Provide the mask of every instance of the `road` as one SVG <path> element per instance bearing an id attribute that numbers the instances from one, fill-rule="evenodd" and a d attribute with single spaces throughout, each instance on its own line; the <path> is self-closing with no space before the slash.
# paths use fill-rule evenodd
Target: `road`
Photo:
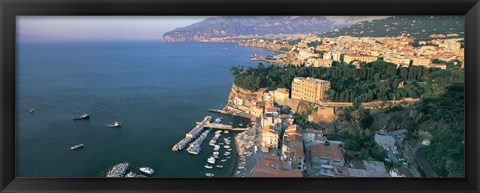
<path id="1" fill-rule="evenodd" d="M 417 161 L 426 173 L 427 177 L 438 177 L 438 175 L 436 173 L 425 158 L 423 157 L 424 153 L 424 147 L 423 145 L 419 145 L 414 148 L 414 154 Z"/>

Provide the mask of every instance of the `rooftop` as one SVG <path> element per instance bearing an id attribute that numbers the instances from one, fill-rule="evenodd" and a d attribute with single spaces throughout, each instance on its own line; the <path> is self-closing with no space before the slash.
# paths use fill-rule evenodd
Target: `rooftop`
<path id="1" fill-rule="evenodd" d="M 318 79 L 316 79 L 309 77 L 296 77 L 295 76 L 294 81 L 309 81 L 319 83 L 323 83 L 330 82 L 330 81 Z"/>
<path id="2" fill-rule="evenodd" d="M 335 145 L 316 144 L 311 146 L 311 152 L 312 156 L 318 156 L 316 157 L 326 158 L 334 160 L 344 160 L 344 158 L 341 149 L 336 145 Z"/>

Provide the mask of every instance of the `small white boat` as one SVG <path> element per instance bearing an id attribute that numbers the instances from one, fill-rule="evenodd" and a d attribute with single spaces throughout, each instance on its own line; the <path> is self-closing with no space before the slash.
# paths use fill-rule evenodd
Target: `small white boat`
<path id="1" fill-rule="evenodd" d="M 30 114 L 31 113 L 35 112 L 35 109 L 31 107 L 29 109 Z"/>
<path id="2" fill-rule="evenodd" d="M 225 149 L 229 149 L 231 147 L 229 145 L 225 145 L 223 146 Z"/>
<path id="3" fill-rule="evenodd" d="M 215 158 L 211 157 L 210 156 L 207 160 L 207 162 L 211 164 L 215 164 Z"/>
<path id="4" fill-rule="evenodd" d="M 226 159 L 223 159 L 219 161 L 223 162 L 226 162 L 228 160 Z"/>
<path id="5" fill-rule="evenodd" d="M 230 152 L 225 152 L 224 154 L 225 156 L 229 156 L 230 154 Z"/>
<path id="6" fill-rule="evenodd" d="M 118 127 L 122 126 L 121 125 L 121 123 L 117 121 L 114 122 L 107 125 L 107 126 L 111 128 Z"/>
<path id="7" fill-rule="evenodd" d="M 155 172 L 154 171 L 152 168 L 148 167 L 140 167 L 139 170 L 144 173 L 150 175 L 151 175 Z"/>
<path id="8" fill-rule="evenodd" d="M 245 169 L 245 167 L 243 166 L 239 166 L 238 169 L 241 170 Z"/>
<path id="9" fill-rule="evenodd" d="M 85 145 L 83 144 L 80 144 L 70 147 L 70 150 L 74 150 L 79 149 L 85 147 Z"/>
<path id="10" fill-rule="evenodd" d="M 212 173 L 206 173 L 205 175 L 208 177 L 213 177 L 215 175 Z"/>
<path id="11" fill-rule="evenodd" d="M 83 120 L 90 119 L 90 115 L 86 113 L 85 113 L 81 115 L 73 118 L 74 121 L 79 120 Z"/>
<path id="12" fill-rule="evenodd" d="M 225 130 L 224 133 L 228 134 L 230 132 L 227 130 Z"/>
<path id="13" fill-rule="evenodd" d="M 210 165 L 206 164 L 208 165 L 203 166 L 208 169 L 212 169 L 213 167 L 214 166 Z"/>
<path id="14" fill-rule="evenodd" d="M 229 156 L 227 157 L 226 158 L 226 159 L 230 159 L 232 157 Z"/>

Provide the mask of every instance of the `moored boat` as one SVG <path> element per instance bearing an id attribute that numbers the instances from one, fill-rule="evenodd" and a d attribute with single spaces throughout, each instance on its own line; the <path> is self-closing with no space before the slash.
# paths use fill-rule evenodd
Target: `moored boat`
<path id="1" fill-rule="evenodd" d="M 144 173 L 150 175 L 151 175 L 155 172 L 154 171 L 152 168 L 148 167 L 140 167 L 139 170 Z"/>
<path id="2" fill-rule="evenodd" d="M 208 177 L 213 177 L 215 175 L 212 173 L 206 173 L 205 175 Z"/>
<path id="3" fill-rule="evenodd" d="M 212 169 L 214 167 L 211 165 L 206 164 L 204 167 L 208 169 Z"/>
<path id="4" fill-rule="evenodd" d="M 225 166 L 221 165 L 216 165 L 217 168 L 223 168 Z"/>
<path id="5" fill-rule="evenodd" d="M 207 160 L 207 162 L 211 164 L 215 164 L 215 158 L 211 157 L 210 156 Z"/>

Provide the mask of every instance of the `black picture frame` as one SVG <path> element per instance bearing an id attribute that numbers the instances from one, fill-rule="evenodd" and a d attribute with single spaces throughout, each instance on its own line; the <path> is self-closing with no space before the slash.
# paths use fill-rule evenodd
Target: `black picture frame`
<path id="1" fill-rule="evenodd" d="M 283 192 L 443 192 L 455 193 L 459 192 L 468 193 L 479 192 L 479 142 L 480 136 L 478 131 L 479 125 L 478 117 L 480 84 L 479 80 L 480 26 L 480 4 L 478 0 L 315 0 L 228 0 L 138 0 L 110 0 L 102 1 L 80 0 L 1 0 L 0 7 L 1 26 L 0 45 L 1 58 L 0 73 L 0 107 L 1 111 L 0 122 L 0 189 L 2 193 L 19 192 L 73 192 L 83 193 L 108 192 L 140 193 L 145 192 Z M 465 15 L 465 93 L 465 139 L 465 178 L 324 178 L 320 179 L 290 178 L 229 178 L 195 179 L 178 178 L 162 179 L 114 179 L 92 178 L 15 178 L 15 28 L 15 17 L 21 15 Z"/>

